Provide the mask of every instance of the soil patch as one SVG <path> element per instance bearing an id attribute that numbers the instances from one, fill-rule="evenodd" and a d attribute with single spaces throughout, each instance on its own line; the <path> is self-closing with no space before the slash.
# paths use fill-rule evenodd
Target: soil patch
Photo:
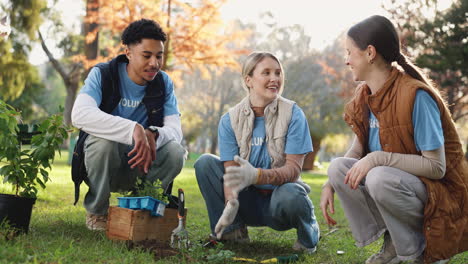
<path id="1" fill-rule="evenodd" d="M 127 246 L 130 250 L 131 249 L 137 248 L 146 250 L 152 252 L 154 255 L 155 260 L 159 260 L 163 258 L 174 256 L 180 254 L 180 251 L 176 249 L 172 248 L 166 243 L 161 242 L 157 240 L 143 240 L 137 242 L 129 241 L 127 242 Z"/>

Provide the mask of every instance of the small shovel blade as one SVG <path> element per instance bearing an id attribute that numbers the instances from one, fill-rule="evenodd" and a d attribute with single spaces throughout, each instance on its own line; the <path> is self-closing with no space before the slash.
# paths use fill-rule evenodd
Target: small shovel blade
<path id="1" fill-rule="evenodd" d="M 178 206 L 178 213 L 179 223 L 177 227 L 172 232 L 171 237 L 171 241 L 170 246 L 173 248 L 188 248 L 189 242 L 188 237 L 188 233 L 184 226 L 183 222 L 185 215 L 185 197 L 183 189 L 179 189 L 178 192 L 179 203 Z"/>

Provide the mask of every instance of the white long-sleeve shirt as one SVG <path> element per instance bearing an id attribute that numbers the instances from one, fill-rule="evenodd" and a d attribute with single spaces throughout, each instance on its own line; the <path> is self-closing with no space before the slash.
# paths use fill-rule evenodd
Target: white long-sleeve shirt
<path id="1" fill-rule="evenodd" d="M 101 79 L 99 68 L 93 68 L 85 81 L 85 83 L 76 99 L 72 112 L 72 124 L 76 127 L 92 135 L 124 144 L 131 145 L 133 140 L 133 134 L 134 128 L 137 122 L 145 126 L 147 121 L 146 108 L 140 103 L 144 96 L 145 87 L 137 85 L 130 80 L 125 69 L 125 64 L 119 65 L 120 83 L 120 87 L 122 99 L 116 109 L 110 114 L 106 113 L 99 109 L 102 98 Z M 180 143 L 182 139 L 182 133 L 180 117 L 177 107 L 177 101 L 173 92 L 173 84 L 167 74 L 163 73 L 163 77 L 166 85 L 166 96 L 164 123 L 164 127 L 159 127 L 159 136 L 156 144 L 158 148 L 172 140 Z M 119 115 L 126 115 L 126 118 Z"/>

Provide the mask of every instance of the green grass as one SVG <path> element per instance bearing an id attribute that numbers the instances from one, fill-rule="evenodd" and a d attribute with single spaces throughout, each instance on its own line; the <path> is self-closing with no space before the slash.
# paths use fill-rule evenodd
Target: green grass
<path id="1" fill-rule="evenodd" d="M 40 190 L 38 199 L 34 207 L 29 234 L 19 236 L 9 241 L 0 236 L 0 263 L 155 263 L 154 258 L 151 253 L 136 249 L 128 250 L 124 242 L 115 242 L 108 240 L 103 232 L 93 232 L 86 229 L 85 224 L 85 211 L 81 203 L 88 187 L 82 184 L 80 201 L 77 206 L 73 206 L 74 194 L 73 184 L 70 175 L 70 168 L 67 164 L 67 152 L 55 161 L 51 175 L 51 179 L 45 190 Z M 193 246 L 189 251 L 183 253 L 190 258 L 180 256 L 163 259 L 156 263 L 205 263 L 210 259 L 209 263 L 240 263 L 222 257 L 230 254 L 236 257 L 252 258 L 258 260 L 270 259 L 276 256 L 293 254 L 291 247 L 296 239 L 295 230 L 280 232 L 265 227 L 249 228 L 249 234 L 252 242 L 245 245 L 226 244 L 212 249 L 202 248 L 200 242 L 207 238 L 209 231 L 208 217 L 204 202 L 197 185 L 193 168 L 194 156 L 191 156 L 182 172 L 175 181 L 174 189 L 183 188 L 186 194 L 186 207 L 188 208 L 187 227 Z M 302 257 L 298 263 L 362 263 L 374 252 L 380 248 L 382 239 L 364 248 L 356 248 L 340 204 L 337 200 L 335 218 L 338 222 L 337 230 L 331 233 L 323 218 L 319 209 L 320 188 L 327 177 L 322 173 L 305 173 L 302 178 L 311 185 L 312 189 L 310 196 L 315 206 L 315 212 L 321 228 L 322 237 L 316 254 Z M 450 263 L 468 263 L 468 252 L 456 256 Z M 8 186 L 0 184 L 0 193 L 9 190 Z M 111 204 L 116 204 L 118 194 L 112 194 Z M 336 254 L 338 250 L 345 251 L 343 255 Z"/>

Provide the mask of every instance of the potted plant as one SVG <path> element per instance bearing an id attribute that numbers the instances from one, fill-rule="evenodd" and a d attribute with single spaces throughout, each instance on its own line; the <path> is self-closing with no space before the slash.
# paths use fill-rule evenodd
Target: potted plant
<path id="1" fill-rule="evenodd" d="M 35 135 L 31 138 L 30 147 L 21 147 L 21 143 L 18 137 L 19 132 L 18 121 L 21 120 L 20 113 L 11 106 L 0 100 L 0 147 L 0 175 L 3 179 L 3 183 L 9 183 L 12 187 L 12 194 L 0 194 L 0 223 L 5 222 L 19 232 L 28 232 L 30 219 L 33 205 L 37 197 L 38 187 L 45 188 L 47 182 L 49 178 L 47 169 L 51 169 L 51 164 L 55 155 L 55 151 L 59 149 L 61 145 L 68 135 L 66 127 L 63 123 L 63 118 L 61 114 L 53 115 L 43 121 L 39 126 Z"/>

